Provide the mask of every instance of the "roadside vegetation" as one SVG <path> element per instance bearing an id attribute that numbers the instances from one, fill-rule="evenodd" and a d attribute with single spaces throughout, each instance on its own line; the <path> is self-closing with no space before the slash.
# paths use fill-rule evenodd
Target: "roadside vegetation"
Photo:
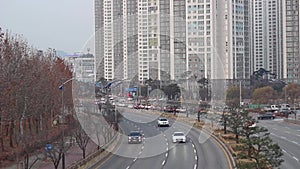
<path id="1" fill-rule="evenodd" d="M 28 158 L 38 149 L 43 149 L 47 142 L 52 142 L 61 136 L 63 127 L 67 131 L 72 132 L 71 126 L 58 127 L 53 125 L 53 121 L 57 119 L 61 113 L 61 92 L 58 87 L 62 83 L 62 79 L 72 78 L 72 73 L 60 58 L 55 57 L 52 48 L 43 53 L 29 46 L 22 36 L 2 32 L 0 28 L 0 88 L 0 153 L 0 167 L 5 166 L 4 162 L 24 161 L 26 168 L 30 168 L 31 164 L 29 164 Z M 65 100 L 64 105 L 71 113 L 72 109 L 71 90 L 65 91 Z M 70 122 L 73 120 L 70 115 L 66 120 Z M 70 133 L 66 132 L 66 135 Z"/>

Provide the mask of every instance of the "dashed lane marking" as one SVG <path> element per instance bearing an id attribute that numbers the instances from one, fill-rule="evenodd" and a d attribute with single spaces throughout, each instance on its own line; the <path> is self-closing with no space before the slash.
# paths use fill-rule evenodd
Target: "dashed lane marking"
<path id="1" fill-rule="evenodd" d="M 165 164 L 165 159 L 162 163 L 163 167 Z"/>
<path id="2" fill-rule="evenodd" d="M 194 167 L 194 169 L 197 169 L 197 164 L 195 164 Z"/>
<path id="3" fill-rule="evenodd" d="M 126 169 L 129 169 L 130 167 L 131 166 L 127 166 Z"/>
<path id="4" fill-rule="evenodd" d="M 299 159 L 294 156 L 292 157 L 297 161 L 299 161 Z"/>

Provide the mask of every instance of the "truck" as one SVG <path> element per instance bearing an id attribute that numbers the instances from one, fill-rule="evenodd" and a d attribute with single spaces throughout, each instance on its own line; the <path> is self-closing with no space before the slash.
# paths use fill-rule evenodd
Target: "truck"
<path id="1" fill-rule="evenodd" d="M 279 109 L 280 109 L 278 105 L 269 105 L 271 106 L 267 106 L 262 109 L 267 112 L 272 112 L 279 111 Z"/>

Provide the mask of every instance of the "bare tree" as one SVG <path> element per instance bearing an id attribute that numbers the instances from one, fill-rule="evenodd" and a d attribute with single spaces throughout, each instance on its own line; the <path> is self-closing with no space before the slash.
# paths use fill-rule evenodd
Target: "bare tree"
<path id="1" fill-rule="evenodd" d="M 26 41 L 19 35 L 12 36 L 7 33 L 2 33 L 0 28 L 0 88 L 2 92 L 0 92 L 0 139 L 1 153 L 0 158 L 15 158 L 11 152 L 17 152 L 16 154 L 23 154 L 29 153 L 38 147 L 32 145 L 40 145 L 52 140 L 61 134 L 62 130 L 52 127 L 53 118 L 59 114 L 61 109 L 61 93 L 58 89 L 62 78 L 68 78 L 72 77 L 72 73 L 64 63 L 63 61 L 46 52 L 42 55 L 35 49 L 29 47 Z M 65 105 L 72 105 L 71 99 L 66 99 Z M 23 136 L 30 137 L 30 144 L 25 141 Z M 65 93 L 66 97 L 71 98 L 71 90 Z M 45 137 L 41 136 L 42 132 L 47 135 Z M 31 150 L 26 150 L 27 147 Z M 26 146 L 21 146 L 25 144 Z"/>
<path id="2" fill-rule="evenodd" d="M 88 144 L 90 140 L 90 138 L 86 133 L 81 127 L 82 126 L 79 126 L 75 133 L 76 142 L 79 147 L 82 151 L 82 155 L 84 160 L 86 156 L 86 149 Z"/>

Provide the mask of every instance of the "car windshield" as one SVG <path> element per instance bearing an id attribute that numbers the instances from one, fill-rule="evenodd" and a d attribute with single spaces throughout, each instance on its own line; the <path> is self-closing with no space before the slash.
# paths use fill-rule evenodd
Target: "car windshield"
<path id="1" fill-rule="evenodd" d="M 161 121 L 169 121 L 166 119 L 158 119 Z"/>
<path id="2" fill-rule="evenodd" d="M 184 133 L 181 133 L 177 132 L 179 133 L 174 133 L 174 136 L 184 136 Z"/>
<path id="3" fill-rule="evenodd" d="M 141 133 L 137 132 L 132 132 L 128 135 L 131 136 L 141 136 Z"/>

